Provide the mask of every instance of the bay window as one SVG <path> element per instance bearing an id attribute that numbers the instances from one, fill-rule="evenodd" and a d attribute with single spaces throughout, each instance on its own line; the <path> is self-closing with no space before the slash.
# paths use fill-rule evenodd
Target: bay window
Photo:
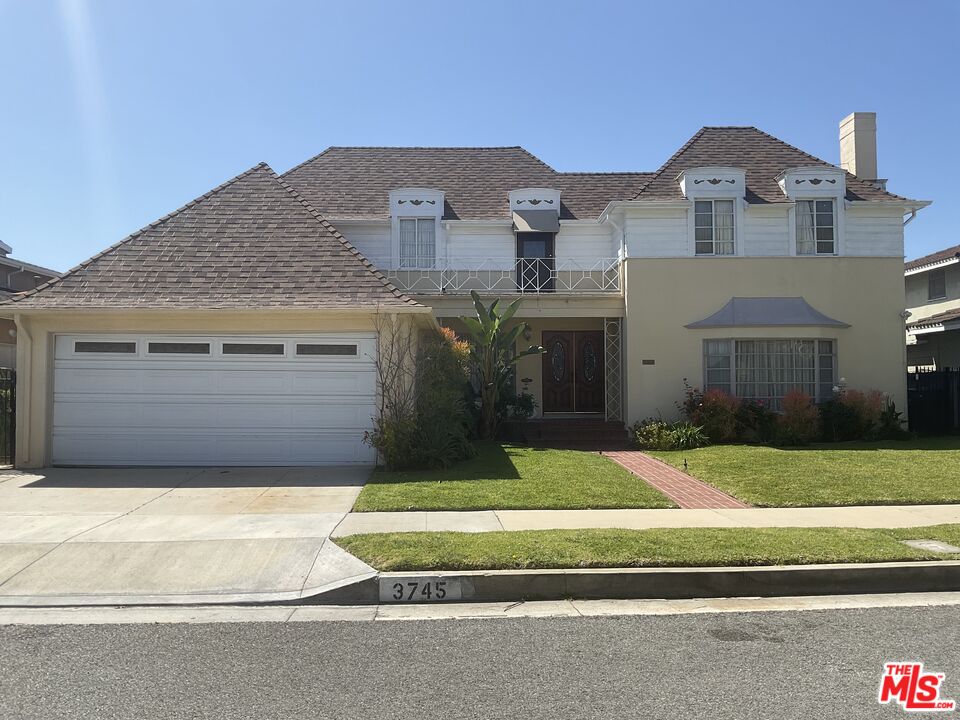
<path id="1" fill-rule="evenodd" d="M 695 251 L 697 255 L 733 255 L 735 247 L 734 225 L 735 205 L 733 199 L 721 200 L 698 200 L 694 202 L 695 222 Z"/>
<path id="2" fill-rule="evenodd" d="M 835 206 L 833 198 L 824 200 L 800 200 L 796 202 L 796 221 L 797 255 L 832 255 L 837 251 L 835 242 L 836 224 Z"/>
<path id="3" fill-rule="evenodd" d="M 761 402 L 772 410 L 779 410 L 784 396 L 793 389 L 803 391 L 817 403 L 832 398 L 836 370 L 836 343 L 832 340 L 800 339 L 719 339 L 704 341 L 704 390 L 718 389 L 742 399 Z"/>
<path id="4" fill-rule="evenodd" d="M 432 218 L 399 218 L 399 259 L 401 268 L 431 268 L 435 267 L 436 251 L 436 220 Z"/>

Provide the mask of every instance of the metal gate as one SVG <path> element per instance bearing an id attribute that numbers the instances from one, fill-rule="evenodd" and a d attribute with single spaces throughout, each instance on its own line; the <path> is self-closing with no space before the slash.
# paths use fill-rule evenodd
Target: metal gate
<path id="1" fill-rule="evenodd" d="M 907 378 L 908 394 L 908 413 L 910 430 L 921 433 L 937 434 L 960 431 L 960 369 L 945 369 L 941 370 L 909 373 Z"/>
<path id="2" fill-rule="evenodd" d="M 14 369 L 0 368 L 0 465 L 13 465 L 15 461 L 15 436 L 16 400 L 15 396 L 16 376 Z"/>

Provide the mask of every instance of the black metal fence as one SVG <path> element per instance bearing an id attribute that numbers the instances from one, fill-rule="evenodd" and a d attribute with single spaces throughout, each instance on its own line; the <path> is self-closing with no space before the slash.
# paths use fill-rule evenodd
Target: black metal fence
<path id="1" fill-rule="evenodd" d="M 7 368 L 0 368 L 0 465 L 12 465 L 15 460 L 15 456 L 16 378 L 15 370 Z"/>
<path id="2" fill-rule="evenodd" d="M 960 431 L 960 369 L 947 369 L 907 374 L 909 429 L 916 432 L 936 434 L 956 432 Z"/>

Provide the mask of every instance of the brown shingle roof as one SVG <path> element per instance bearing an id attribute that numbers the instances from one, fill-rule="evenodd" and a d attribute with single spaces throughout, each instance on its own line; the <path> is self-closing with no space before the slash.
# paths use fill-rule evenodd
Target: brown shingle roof
<path id="1" fill-rule="evenodd" d="M 777 182 L 777 175 L 790 168 L 815 166 L 836 167 L 753 127 L 704 127 L 686 143 L 657 171 L 655 175 L 635 197 L 640 200 L 681 200 L 682 196 L 677 177 L 684 169 L 705 166 L 726 166 L 746 170 L 746 200 L 751 203 L 771 203 L 787 201 Z M 848 173 L 846 174 L 847 200 L 906 200 L 901 197 L 880 189 Z"/>
<path id="2" fill-rule="evenodd" d="M 419 305 L 399 292 L 352 247 L 339 233 L 265 164 L 260 164 L 141 230 L 34 291 L 13 297 L 8 302 L 22 308 L 100 308 L 104 309 L 167 308 L 185 309 L 294 307 L 307 309 Z"/>
<path id="3" fill-rule="evenodd" d="M 911 322 L 907 322 L 907 327 L 919 327 L 940 324 L 957 320 L 960 320 L 960 308 L 956 308 Z"/>
<path id="4" fill-rule="evenodd" d="M 651 173 L 559 173 L 521 147 L 454 148 L 384 147 L 332 147 L 285 173 L 283 177 L 323 214 L 331 218 L 389 218 L 389 191 L 405 187 L 424 187 L 442 190 L 445 194 L 444 218 L 449 219 L 498 219 L 510 217 L 508 191 L 526 187 L 547 187 L 561 190 L 561 219 L 596 219 L 610 200 L 631 199 L 649 177 Z"/>
<path id="5" fill-rule="evenodd" d="M 929 254 L 905 263 L 905 270 L 909 270 L 927 265 L 933 264 L 956 257 L 960 257 L 960 245 L 956 245 L 951 247 Z"/>

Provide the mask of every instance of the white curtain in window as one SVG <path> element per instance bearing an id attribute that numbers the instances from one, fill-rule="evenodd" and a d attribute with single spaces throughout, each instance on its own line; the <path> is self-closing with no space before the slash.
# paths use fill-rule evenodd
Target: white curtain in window
<path id="1" fill-rule="evenodd" d="M 400 267 L 417 267 L 417 219 L 400 219 L 399 224 L 400 256 Z"/>
<path id="2" fill-rule="evenodd" d="M 715 204 L 715 253 L 719 255 L 734 255 L 734 202 L 730 200 L 716 200 Z"/>
<path id="3" fill-rule="evenodd" d="M 815 224 L 814 217 L 814 201 L 798 201 L 796 204 L 796 211 L 797 251 L 798 255 L 809 255 L 816 254 Z"/>
<path id="4" fill-rule="evenodd" d="M 422 219 L 417 221 L 418 225 L 417 251 L 418 261 L 418 267 L 423 268 L 430 268 L 434 267 L 435 261 L 435 219 Z"/>

